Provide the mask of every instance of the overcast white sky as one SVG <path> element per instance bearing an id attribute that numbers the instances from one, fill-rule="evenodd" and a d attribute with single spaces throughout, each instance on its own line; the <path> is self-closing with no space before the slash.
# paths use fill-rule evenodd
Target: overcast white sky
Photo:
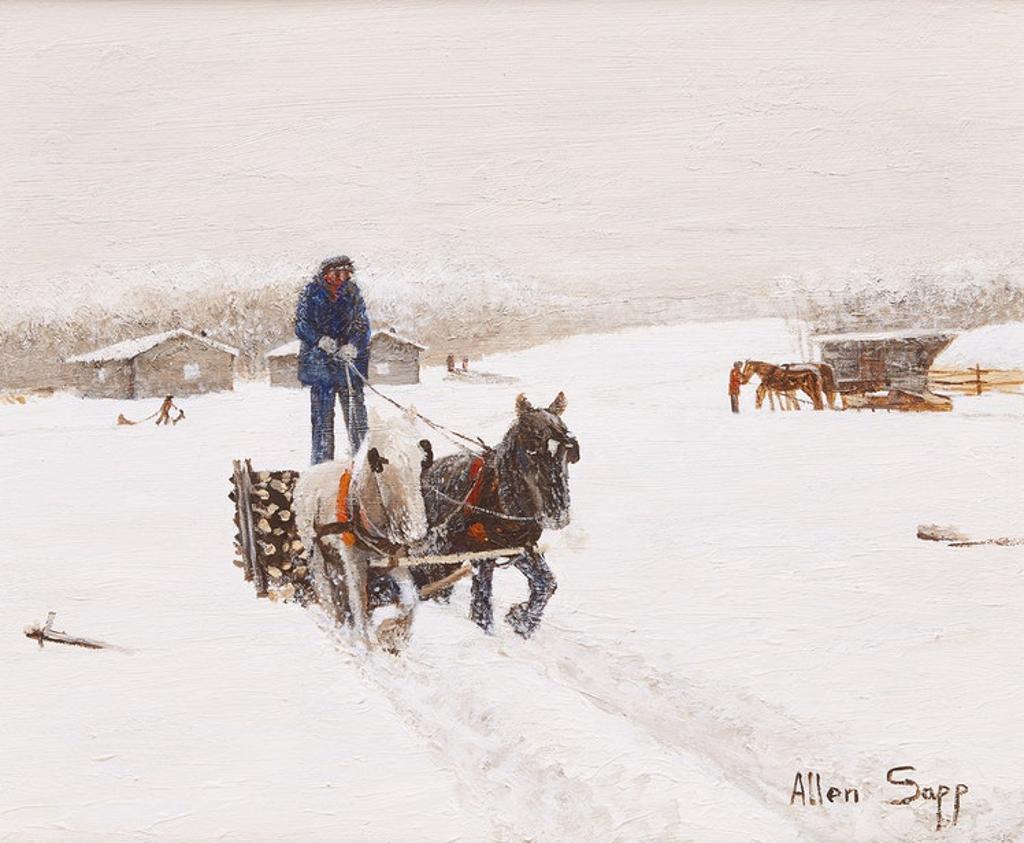
<path id="1" fill-rule="evenodd" d="M 691 296 L 711 286 L 766 283 L 777 276 L 866 263 L 877 266 L 1001 256 L 1021 246 L 1024 215 L 1024 3 L 642 2 L 605 3 L 170 3 L 6 3 L 0 6 L 0 291 L 8 313 L 71 283 L 77 297 L 93 295 L 88 284 L 124 285 L 146 264 L 159 263 L 184 282 L 196 260 L 304 266 L 343 250 L 374 266 L 413 266 L 424 255 L 557 285 L 613 280 Z"/>

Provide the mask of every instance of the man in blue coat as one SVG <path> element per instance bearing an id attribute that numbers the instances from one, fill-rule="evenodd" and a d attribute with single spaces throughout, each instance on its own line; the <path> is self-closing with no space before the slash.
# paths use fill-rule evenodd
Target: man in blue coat
<path id="1" fill-rule="evenodd" d="M 315 278 L 301 292 L 296 311 L 295 332 L 301 342 L 298 364 L 298 379 L 310 387 L 312 434 L 311 464 L 334 460 L 334 406 L 336 395 L 340 402 L 345 418 L 351 451 L 354 456 L 367 432 L 367 422 L 362 379 L 348 367 L 353 365 L 363 378 L 367 377 L 369 357 L 370 327 L 365 304 L 359 288 L 352 279 L 355 267 L 346 255 L 323 261 Z"/>

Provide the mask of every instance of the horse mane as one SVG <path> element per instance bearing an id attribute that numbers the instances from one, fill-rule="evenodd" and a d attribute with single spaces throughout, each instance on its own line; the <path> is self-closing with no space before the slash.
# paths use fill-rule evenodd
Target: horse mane
<path id="1" fill-rule="evenodd" d="M 522 515 L 518 503 L 515 486 L 522 473 L 520 467 L 516 464 L 517 456 L 517 449 L 516 440 L 520 432 L 521 418 L 517 417 L 493 451 L 493 467 L 495 471 L 499 499 L 503 511 L 510 515 Z"/>
<path id="2" fill-rule="evenodd" d="M 406 505 L 396 506 L 395 499 L 407 504 L 414 503 L 413 496 L 423 497 L 419 482 L 419 475 L 422 453 L 413 423 L 405 416 L 390 416 L 383 418 L 375 416 L 370 424 L 368 433 L 352 461 L 352 492 L 360 509 L 366 513 L 372 498 L 378 497 L 384 503 L 384 494 L 387 493 L 387 505 L 380 506 L 386 523 L 379 523 L 374 526 L 393 536 L 402 531 L 393 523 L 394 519 L 407 518 L 410 507 Z M 404 468 L 416 482 L 402 482 L 406 472 L 395 470 L 385 470 L 378 474 L 374 473 L 369 463 L 369 452 L 375 448 L 388 462 L 392 469 Z"/>

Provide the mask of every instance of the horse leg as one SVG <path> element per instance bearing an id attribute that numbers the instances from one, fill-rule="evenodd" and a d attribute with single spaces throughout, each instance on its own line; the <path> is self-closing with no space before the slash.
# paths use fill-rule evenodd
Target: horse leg
<path id="1" fill-rule="evenodd" d="M 814 385 L 804 385 L 800 388 L 812 401 L 815 410 L 819 410 L 823 409 L 820 393 L 815 389 Z"/>
<path id="2" fill-rule="evenodd" d="M 486 632 L 490 633 L 493 629 L 493 618 L 492 585 L 495 561 L 491 559 L 473 563 L 473 571 L 471 591 L 470 618 Z"/>
<path id="3" fill-rule="evenodd" d="M 763 383 L 757 386 L 755 404 L 755 409 L 761 409 L 764 400 L 765 394 L 767 391 Z M 774 404 L 772 403 L 771 408 L 774 412 Z M 769 391 L 769 401 L 771 401 L 771 395 Z"/>
<path id="4" fill-rule="evenodd" d="M 327 559 L 319 540 L 313 543 L 310 557 L 309 566 L 313 587 L 318 603 L 331 620 L 338 624 L 345 623 L 348 612 L 343 588 L 339 589 L 334 576 L 333 567 Z"/>
<path id="5" fill-rule="evenodd" d="M 342 556 L 345 584 L 348 601 L 352 627 L 357 637 L 366 640 L 368 631 L 367 582 L 368 567 L 365 561 L 356 560 L 351 553 L 342 551 Z"/>
<path id="6" fill-rule="evenodd" d="M 375 635 L 378 642 L 386 651 L 397 655 L 408 642 L 411 636 L 411 627 L 418 604 L 418 589 L 411 572 L 406 568 L 399 567 L 391 575 L 398 588 L 397 602 L 399 613 L 396 617 L 386 619 L 377 627 Z"/>
<path id="7" fill-rule="evenodd" d="M 539 624 L 546 604 L 557 589 L 557 583 L 554 575 L 547 565 L 543 555 L 534 549 L 529 549 L 513 561 L 514 566 L 525 575 L 530 585 L 530 596 L 527 602 L 514 605 L 509 610 L 505 618 L 515 632 L 525 638 L 530 637 Z"/>

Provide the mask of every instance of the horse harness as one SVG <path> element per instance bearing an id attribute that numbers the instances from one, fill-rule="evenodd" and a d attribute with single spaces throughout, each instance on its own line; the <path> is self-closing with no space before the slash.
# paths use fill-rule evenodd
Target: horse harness
<path id="1" fill-rule="evenodd" d="M 474 550 L 497 549 L 511 545 L 524 544 L 531 545 L 535 539 L 524 541 L 523 536 L 529 531 L 527 525 L 535 526 L 537 522 L 534 518 L 510 515 L 481 505 L 481 499 L 498 501 L 498 472 L 490 472 L 489 479 L 485 458 L 477 455 L 468 468 L 469 489 L 465 497 L 460 501 L 436 489 L 430 491 L 458 504 L 446 518 L 445 523 L 459 513 L 468 523 L 463 533 Z M 476 514 L 476 520 L 470 520 Z"/>
<path id="2" fill-rule="evenodd" d="M 316 525 L 316 540 L 324 550 L 322 539 L 331 535 L 339 535 L 343 544 L 349 547 L 357 547 L 361 550 L 378 554 L 384 557 L 393 558 L 407 555 L 407 547 L 391 542 L 372 529 L 373 525 L 351 494 L 352 469 L 348 468 L 340 475 L 335 504 L 335 521 L 325 525 Z M 367 534 L 373 532 L 373 539 Z"/>
<path id="3" fill-rule="evenodd" d="M 485 458 L 477 455 L 468 468 L 469 490 L 462 500 L 455 499 L 436 489 L 431 491 L 458 504 L 442 523 L 446 523 L 459 513 L 467 520 L 476 513 L 482 516 L 468 524 L 464 532 L 469 544 L 476 550 L 504 547 L 517 544 L 533 544 L 522 540 L 525 525 L 536 525 L 536 519 L 511 515 L 480 506 L 481 498 L 497 498 L 497 472 L 491 473 L 489 480 Z M 352 469 L 348 468 L 340 475 L 335 505 L 335 520 L 329 524 L 316 526 L 316 540 L 324 551 L 323 538 L 337 534 L 346 546 L 392 558 L 408 556 L 408 548 L 390 541 L 379 534 L 351 494 Z M 503 522 L 511 524 L 518 522 L 522 527 L 503 526 Z"/>

